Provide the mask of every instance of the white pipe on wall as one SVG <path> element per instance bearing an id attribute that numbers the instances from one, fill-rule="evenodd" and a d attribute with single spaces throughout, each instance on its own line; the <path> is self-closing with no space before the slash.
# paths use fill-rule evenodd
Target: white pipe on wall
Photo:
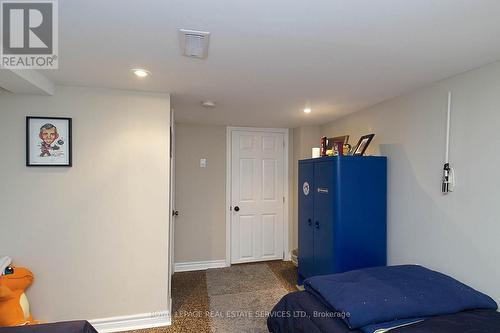
<path id="1" fill-rule="evenodd" d="M 455 176 L 454 169 L 450 166 L 449 161 L 450 139 L 450 131 L 451 109 L 451 102 L 452 97 L 451 92 L 448 92 L 447 118 L 446 133 L 445 162 L 443 170 L 442 189 L 442 193 L 446 194 L 453 191 L 455 186 Z"/>
<path id="2" fill-rule="evenodd" d="M 445 159 L 445 163 L 449 163 L 449 159 L 450 133 L 450 129 L 451 109 L 451 102 L 452 96 L 451 92 L 448 92 L 448 97 L 447 116 L 447 120 L 446 139 L 446 148 Z"/>

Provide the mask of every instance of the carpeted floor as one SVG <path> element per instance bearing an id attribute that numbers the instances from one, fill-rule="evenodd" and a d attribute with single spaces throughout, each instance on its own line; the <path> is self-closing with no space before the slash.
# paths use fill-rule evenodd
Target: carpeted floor
<path id="1" fill-rule="evenodd" d="M 265 315 L 282 296 L 289 292 L 297 290 L 295 286 L 297 277 L 296 269 L 291 262 L 277 261 L 270 262 L 234 265 L 228 268 L 215 269 L 203 271 L 178 273 L 174 274 L 172 284 L 173 310 L 172 325 L 167 328 L 159 328 L 135 331 L 128 333 L 169 333 L 192 332 L 206 333 L 210 332 L 223 333 L 232 333 L 236 332 L 247 333 L 254 333 L 267 332 Z"/>

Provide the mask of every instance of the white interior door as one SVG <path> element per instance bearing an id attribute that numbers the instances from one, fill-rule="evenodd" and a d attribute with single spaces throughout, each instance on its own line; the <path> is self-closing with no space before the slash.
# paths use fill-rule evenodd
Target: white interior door
<path id="1" fill-rule="evenodd" d="M 239 263 L 283 259 L 284 197 L 284 177 L 285 173 L 284 152 L 284 133 L 262 131 L 233 130 L 231 136 L 231 201 L 232 205 L 231 216 L 231 263 Z"/>

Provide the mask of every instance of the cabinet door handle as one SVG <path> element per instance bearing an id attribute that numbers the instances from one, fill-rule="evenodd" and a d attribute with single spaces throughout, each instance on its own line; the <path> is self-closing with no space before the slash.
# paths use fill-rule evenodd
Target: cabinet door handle
<path id="1" fill-rule="evenodd" d="M 310 219 L 308 219 L 308 225 L 311 226 L 312 226 L 312 220 Z"/>
<path id="2" fill-rule="evenodd" d="M 320 225 L 319 221 L 317 221 L 315 222 L 315 226 L 318 230 Z"/>

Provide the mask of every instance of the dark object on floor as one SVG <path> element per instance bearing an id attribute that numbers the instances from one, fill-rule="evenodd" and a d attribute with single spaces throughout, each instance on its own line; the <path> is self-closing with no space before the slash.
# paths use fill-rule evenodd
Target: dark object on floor
<path id="1" fill-rule="evenodd" d="M 69 322 L 64 322 L 45 324 L 34 325 L 24 326 L 10 327 L 0 328 L 0 333 L 97 333 L 97 331 L 93 328 L 91 324 L 86 321 L 71 321 Z"/>
<path id="2" fill-rule="evenodd" d="M 288 294 L 276 305 L 267 321 L 269 331 L 275 333 L 286 333 L 290 332 L 299 333 L 363 333 L 359 330 L 350 330 L 338 316 L 343 315 L 331 311 L 311 294 L 306 291 L 301 291 Z M 500 332 L 500 314 L 493 310 L 472 310 L 454 314 L 434 317 L 415 324 L 395 329 L 389 332 L 393 333 L 496 333 Z"/>

